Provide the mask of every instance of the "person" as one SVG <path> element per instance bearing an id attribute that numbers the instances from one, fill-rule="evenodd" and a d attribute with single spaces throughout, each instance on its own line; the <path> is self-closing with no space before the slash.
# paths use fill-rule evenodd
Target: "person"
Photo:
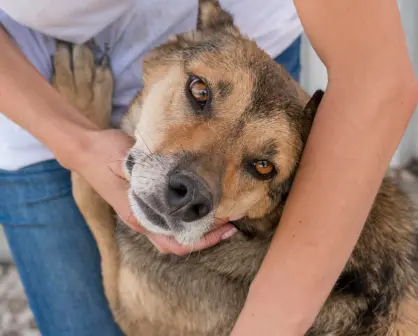
<path id="1" fill-rule="evenodd" d="M 99 132 L 57 95 L 47 83 L 52 74 L 51 56 L 55 50 L 55 38 L 81 44 L 93 37 L 99 57 L 108 46 L 115 79 L 113 123 L 117 125 L 121 116 L 141 86 L 141 60 L 149 49 L 164 42 L 171 34 L 183 32 L 195 28 L 197 16 L 197 1 L 181 0 L 174 5 L 166 1 L 127 0 L 123 1 L 108 0 L 62 1 L 54 3 L 38 0 L 35 5 L 25 0 L 11 2 L 0 0 L 0 22 L 3 29 L 0 39 L 2 50 L 0 57 L 0 146 L 0 221 L 4 226 L 7 239 L 38 327 L 43 335 L 119 335 L 120 331 L 112 319 L 101 286 L 99 255 L 93 239 L 73 200 L 68 168 L 82 173 L 114 207 L 133 229 L 142 230 L 130 215 L 120 164 L 120 160 L 130 145 L 130 140 L 115 130 Z M 300 38 L 302 27 L 291 0 L 269 1 L 261 8 L 252 1 L 225 0 L 220 3 L 234 14 L 236 24 L 274 58 L 285 66 L 291 75 L 298 81 L 300 74 Z M 150 235 L 150 239 L 163 252 L 182 254 L 190 252 L 170 240 Z M 195 249 L 207 247 L 220 241 L 223 234 L 226 239 L 231 233 L 231 226 L 224 225 L 207 236 Z"/>
<path id="2" fill-rule="evenodd" d="M 333 286 L 352 250 L 361 231 L 385 171 L 417 104 L 418 86 L 408 54 L 396 0 L 381 1 L 343 0 L 319 0 L 311 1 L 295 0 L 296 9 L 310 41 L 327 68 L 329 81 L 278 229 L 264 262 L 250 290 L 246 304 L 233 331 L 232 336 L 261 335 L 303 335 L 308 330 Z M 0 108 L 7 116 L 45 144 L 63 166 L 81 173 L 132 227 L 139 230 L 137 224 L 130 220 L 124 193 L 126 186 L 121 178 L 120 165 L 113 162 L 123 157 L 131 142 L 116 130 L 98 131 L 58 96 L 3 34 L 0 58 Z M 23 5 L 12 11 L 13 4 L 4 0 L 1 7 L 17 21 L 55 37 L 64 28 L 63 39 L 81 41 L 87 37 L 77 36 L 75 27 L 99 36 L 106 25 L 100 18 L 105 12 L 110 18 L 107 22 L 116 22 L 121 15 L 134 15 L 125 2 L 117 2 L 113 7 L 110 0 L 102 1 L 95 7 L 85 0 L 82 4 L 72 4 L 72 10 L 60 3 L 60 8 L 49 3 L 46 17 L 38 16 L 43 12 L 31 5 L 29 14 Z M 51 190 L 53 196 L 33 202 L 29 193 L 11 193 L 5 200 L 8 211 L 25 205 L 24 216 L 16 216 L 23 233 L 26 218 L 35 218 L 30 224 L 42 222 L 31 211 L 39 201 L 54 203 L 65 189 L 61 186 Z M 179 14 L 172 22 L 183 23 L 190 13 L 181 13 L 179 0 L 174 8 L 165 3 L 164 11 L 150 11 L 154 3 L 144 1 L 138 15 L 143 14 L 141 25 L 149 18 L 160 18 L 164 13 Z M 148 33 L 165 30 L 166 26 L 153 27 L 148 25 L 132 32 L 137 42 L 141 36 L 149 43 Z M 181 249 L 162 241 L 159 237 L 148 236 L 162 252 L 182 253 Z M 86 314 L 94 327 L 105 318 L 97 316 L 100 304 Z M 121 41 L 130 33 L 120 27 L 113 32 L 112 37 Z M 37 174 L 30 170 L 21 170 L 10 178 L 13 184 L 20 179 L 14 177 L 26 172 L 27 181 Z M 40 246 L 25 244 L 32 253 L 34 263 L 45 256 L 36 253 Z M 56 257 L 68 238 L 63 233 L 54 246 Z M 120 75 L 129 63 L 129 53 L 121 56 Z M 50 188 L 50 178 L 37 180 L 35 185 Z M 228 235 L 226 231 L 208 240 L 216 244 L 223 235 Z M 63 303 L 58 314 L 72 314 Z M 44 221 L 50 221 L 49 209 L 42 212 Z M 31 40 L 45 41 L 45 37 L 31 35 Z M 77 287 L 65 287 L 61 282 L 62 287 L 77 294 Z M 55 326 L 58 335 L 70 332 Z M 28 229 L 21 239 L 33 236 Z M 68 260 L 61 259 L 60 267 L 66 267 Z M 50 174 L 62 167 L 56 166 L 43 176 Z M 115 110 L 123 104 L 115 98 Z M 56 273 L 56 263 L 47 271 Z M 101 329 L 104 335 L 111 333 L 108 328 Z M 71 253 L 77 252 L 77 246 L 71 246 Z M 91 20 L 86 20 L 82 13 L 88 13 Z M 35 191 L 33 183 L 26 191 Z M 53 219 L 59 221 L 61 211 Z M 1 192 L 6 184 L 2 178 Z M 3 197 L 0 203 L 4 212 Z M 85 298 L 86 306 L 91 297 Z M 6 129 L 13 129 L 8 123 Z M 67 226 L 64 231 L 73 229 Z M 45 266 L 43 273 L 48 274 Z"/>

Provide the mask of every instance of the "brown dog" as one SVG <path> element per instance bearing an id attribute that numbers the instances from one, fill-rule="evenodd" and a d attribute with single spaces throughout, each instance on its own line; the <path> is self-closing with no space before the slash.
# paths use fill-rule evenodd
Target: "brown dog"
<path id="1" fill-rule="evenodd" d="M 183 244 L 192 244 L 209 231 L 215 217 L 234 217 L 239 233 L 215 247 L 184 257 L 160 255 L 144 236 L 132 231 L 126 225 L 117 225 L 111 209 L 80 176 L 73 174 L 74 193 L 76 200 L 94 235 L 101 253 L 105 292 L 116 321 L 127 335 L 168 336 L 214 335 L 219 336 L 229 334 L 243 305 L 250 285 L 268 248 L 276 228 L 322 93 L 318 92 L 310 99 L 280 66 L 273 61 L 251 41 L 239 33 L 230 15 L 222 10 L 216 1 L 201 1 L 197 30 L 174 37 L 165 44 L 151 51 L 144 61 L 144 89 L 134 100 L 123 123 L 123 130 L 137 140 L 126 161 L 126 174 L 131 186 L 130 195 L 132 210 L 144 227 L 153 232 L 170 235 Z M 410 201 L 386 178 L 382 185 L 356 248 L 308 335 L 366 335 L 373 336 L 418 335 L 417 271 L 412 267 L 417 254 L 417 234 Z M 55 61 L 54 86 L 76 106 L 101 127 L 108 127 L 112 87 L 112 73 L 105 64 L 96 66 L 91 51 L 85 46 L 74 46 L 72 53 L 66 45 L 59 44 Z"/>

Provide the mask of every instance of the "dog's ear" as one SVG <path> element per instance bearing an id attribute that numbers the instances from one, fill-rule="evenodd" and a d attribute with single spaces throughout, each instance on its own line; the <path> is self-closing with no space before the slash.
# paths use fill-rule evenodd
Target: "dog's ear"
<path id="1" fill-rule="evenodd" d="M 220 29 L 228 27 L 234 27 L 233 18 L 227 11 L 223 10 L 218 1 L 216 0 L 199 0 L 199 9 L 197 25 L 197 30 L 214 29 Z"/>
<path id="2" fill-rule="evenodd" d="M 304 109 L 304 114 L 308 117 L 312 119 L 312 121 L 322 100 L 324 94 L 324 90 L 317 90 L 312 96 L 306 105 Z"/>
<path id="3" fill-rule="evenodd" d="M 321 90 L 317 90 L 312 96 L 306 105 L 303 112 L 304 118 L 302 125 L 301 135 L 302 141 L 305 144 L 309 135 L 314 118 L 320 104 L 322 100 L 324 93 L 325 92 Z"/>

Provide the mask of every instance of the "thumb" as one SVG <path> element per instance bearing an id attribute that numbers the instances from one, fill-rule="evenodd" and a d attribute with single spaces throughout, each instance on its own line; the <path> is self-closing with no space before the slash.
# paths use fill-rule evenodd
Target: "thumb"
<path id="1" fill-rule="evenodd" d="M 114 210 L 124 223 L 128 225 L 132 230 L 139 232 L 144 232 L 145 230 L 138 222 L 132 212 L 130 206 L 130 202 L 128 197 L 129 185 L 127 181 L 121 177 L 115 175 L 115 177 L 113 180 L 113 186 L 108 186 L 112 191 L 109 196 L 108 203 L 111 204 Z"/>

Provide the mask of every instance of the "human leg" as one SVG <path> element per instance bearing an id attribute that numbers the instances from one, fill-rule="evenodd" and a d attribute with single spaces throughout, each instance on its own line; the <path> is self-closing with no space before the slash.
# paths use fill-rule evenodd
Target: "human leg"
<path id="1" fill-rule="evenodd" d="M 94 240 L 72 197 L 70 173 L 52 160 L 24 168 L 16 172 L 0 171 L 0 223 L 4 224 L 7 239 L 38 326 L 43 335 L 63 336 L 70 335 L 84 336 L 95 335 L 122 335 L 113 320 L 102 288 L 100 264 L 100 257 Z"/>

